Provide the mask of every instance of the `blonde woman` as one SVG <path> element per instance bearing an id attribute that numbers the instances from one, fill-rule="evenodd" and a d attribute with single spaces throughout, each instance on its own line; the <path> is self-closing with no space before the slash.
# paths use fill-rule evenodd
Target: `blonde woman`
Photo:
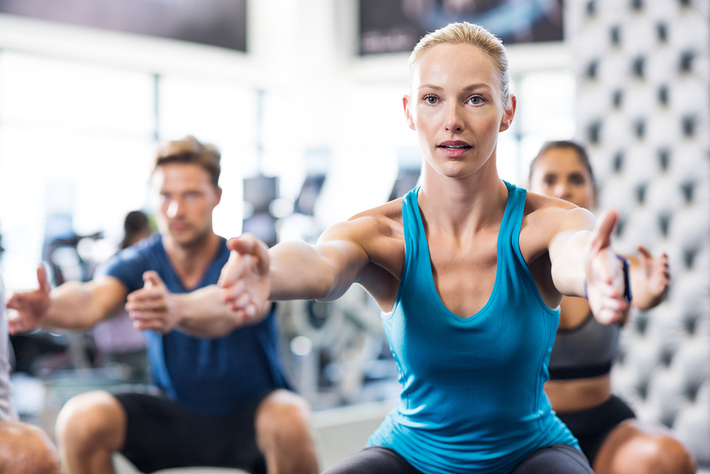
<path id="1" fill-rule="evenodd" d="M 524 473 L 539 472 L 591 473 L 590 467 L 571 433 L 552 411 L 543 390 L 547 362 L 559 319 L 558 305 L 563 295 L 584 296 L 586 287 L 593 313 L 605 324 L 620 320 L 627 309 L 622 263 L 608 245 L 616 217 L 613 211 L 602 216 L 596 226 L 590 212 L 558 200 L 531 194 L 499 179 L 496 166 L 498 134 L 508 129 L 515 115 L 516 99 L 509 93 L 506 52 L 499 40 L 482 27 L 457 22 L 422 38 L 410 58 L 410 93 L 403 98 L 406 121 L 417 134 L 424 158 L 420 185 L 404 197 L 359 214 L 326 230 L 315 245 L 287 241 L 270 249 L 248 234 L 228 243 L 233 252 L 220 277 L 226 301 L 247 314 L 257 313 L 268 300 L 312 298 L 328 301 L 340 297 L 353 282 L 364 286 L 382 310 L 385 332 L 398 367 L 402 389 L 399 403 L 369 440 L 367 448 L 328 470 L 333 473 Z"/>

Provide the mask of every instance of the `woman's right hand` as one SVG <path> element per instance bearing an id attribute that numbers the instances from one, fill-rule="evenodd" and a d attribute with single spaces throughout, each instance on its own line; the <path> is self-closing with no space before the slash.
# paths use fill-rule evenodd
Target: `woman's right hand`
<path id="1" fill-rule="evenodd" d="M 228 240 L 227 245 L 231 252 L 228 261 L 222 269 L 218 283 L 223 290 L 223 298 L 233 311 L 242 312 L 244 317 L 252 318 L 261 313 L 269 303 L 270 289 L 270 258 L 267 245 L 250 233 Z"/>

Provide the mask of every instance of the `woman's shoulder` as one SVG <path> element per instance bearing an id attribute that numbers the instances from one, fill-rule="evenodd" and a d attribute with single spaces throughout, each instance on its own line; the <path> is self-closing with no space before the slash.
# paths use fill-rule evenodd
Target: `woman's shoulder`
<path id="1" fill-rule="evenodd" d="M 348 220 L 353 220 L 362 217 L 387 218 L 395 218 L 399 217 L 401 221 L 403 196 L 376 207 L 367 210 L 354 215 Z"/>
<path id="2" fill-rule="evenodd" d="M 526 195 L 525 212 L 527 214 L 537 211 L 552 210 L 570 210 L 578 208 L 576 205 L 564 200 L 527 191 Z"/>
<path id="3" fill-rule="evenodd" d="M 591 230 L 595 224 L 594 216 L 587 210 L 563 200 L 533 193 L 527 193 L 524 214 L 521 227 L 520 240 L 520 246 L 526 261 L 531 262 L 548 250 L 551 243 L 556 236 L 569 231 L 574 232 L 582 230 Z"/>
<path id="4" fill-rule="evenodd" d="M 323 243 L 338 241 L 350 242 L 363 251 L 367 256 L 369 264 L 362 269 L 357 281 L 364 286 L 382 307 L 391 307 L 392 301 L 396 295 L 398 282 L 403 269 L 405 248 L 402 218 L 402 199 L 400 198 L 360 213 L 356 214 L 346 221 L 338 223 L 328 228 L 318 241 Z"/>
<path id="5" fill-rule="evenodd" d="M 552 224 L 572 224 L 573 226 L 594 221 L 594 217 L 588 210 L 579 207 L 565 200 L 539 194 L 528 192 L 526 196 L 523 225 L 542 225 L 548 227 Z"/>
<path id="6" fill-rule="evenodd" d="M 402 236 L 402 199 L 400 198 L 354 215 L 348 219 L 337 223 L 329 227 L 321 236 L 320 241 L 342 240 L 358 242 L 363 248 L 383 238 Z"/>
<path id="7" fill-rule="evenodd" d="M 402 204 L 403 198 L 398 198 L 376 207 L 359 213 L 351 217 L 347 222 L 366 227 L 372 227 L 380 232 L 393 227 L 401 227 L 402 221 Z"/>

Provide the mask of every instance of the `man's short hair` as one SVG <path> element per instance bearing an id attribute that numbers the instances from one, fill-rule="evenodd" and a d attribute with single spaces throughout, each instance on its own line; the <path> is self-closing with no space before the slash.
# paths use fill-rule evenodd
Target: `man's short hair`
<path id="1" fill-rule="evenodd" d="M 204 144 L 198 141 L 195 137 L 189 135 L 180 140 L 162 142 L 158 150 L 153 171 L 157 170 L 159 166 L 172 163 L 182 163 L 199 165 L 209 173 L 212 184 L 217 188 L 221 169 L 220 164 L 221 153 L 218 148 L 211 144 Z"/>

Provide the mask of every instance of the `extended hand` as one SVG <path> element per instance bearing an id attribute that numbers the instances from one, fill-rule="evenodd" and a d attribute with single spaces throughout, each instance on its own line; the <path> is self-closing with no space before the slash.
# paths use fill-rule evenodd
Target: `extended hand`
<path id="1" fill-rule="evenodd" d="M 37 269 L 37 277 L 39 285 L 38 289 L 31 291 L 14 293 L 7 299 L 6 306 L 8 310 L 8 327 L 10 334 L 14 334 L 28 332 L 36 328 L 46 314 L 48 310 L 50 302 L 50 287 L 44 265 L 40 265 Z"/>
<path id="2" fill-rule="evenodd" d="M 230 239 L 227 244 L 231 252 L 229 259 L 223 268 L 219 280 L 218 285 L 224 289 L 223 296 L 224 301 L 234 310 L 248 320 L 262 313 L 269 303 L 270 287 L 269 273 L 270 269 L 270 260 L 267 246 L 260 240 L 250 234 L 244 234 L 237 238 Z"/>
<path id="3" fill-rule="evenodd" d="M 642 309 L 649 309 L 654 307 L 661 303 L 665 298 L 668 291 L 670 279 L 670 274 L 667 254 L 663 253 L 660 257 L 656 258 L 643 246 L 639 245 L 637 248 L 639 252 L 638 263 L 638 268 L 633 271 L 631 277 L 634 300 L 634 305 Z"/>
<path id="4" fill-rule="evenodd" d="M 624 297 L 625 287 L 623 265 L 611 248 L 611 234 L 618 218 L 616 212 L 606 210 L 598 220 L 587 245 L 585 260 L 587 298 L 592 312 L 597 320 L 605 325 L 617 322 L 624 322 L 629 308 L 629 304 Z"/>
<path id="5" fill-rule="evenodd" d="M 162 334 L 170 332 L 179 322 L 178 310 L 172 302 L 172 294 L 155 271 L 146 271 L 143 275 L 144 287 L 129 294 L 125 308 L 129 315 L 134 321 L 134 328 L 141 330 L 152 330 Z"/>

